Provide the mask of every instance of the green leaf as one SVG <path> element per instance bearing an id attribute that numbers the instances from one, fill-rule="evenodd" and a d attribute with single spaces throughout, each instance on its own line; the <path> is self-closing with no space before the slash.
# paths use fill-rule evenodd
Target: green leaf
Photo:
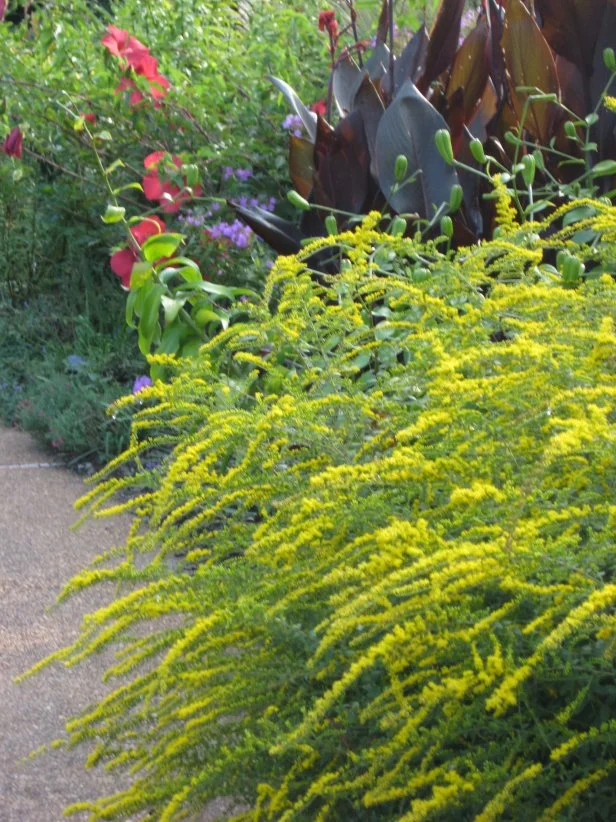
<path id="1" fill-rule="evenodd" d="M 139 346 L 141 353 L 145 356 L 150 353 L 151 344 L 157 329 L 161 299 L 166 290 L 164 286 L 159 284 L 154 284 L 148 289 L 144 299 L 142 311 L 138 328 L 139 336 Z"/>
<path id="2" fill-rule="evenodd" d="M 118 168 L 126 167 L 125 166 L 124 162 L 118 158 L 109 165 L 105 170 L 105 175 L 110 175 Z"/>
<path id="3" fill-rule="evenodd" d="M 610 176 L 616 174 L 616 161 L 612 160 L 604 160 L 593 166 L 591 173 L 591 177 Z"/>
<path id="4" fill-rule="evenodd" d="M 128 190 L 137 190 L 143 193 L 143 188 L 141 184 L 137 182 L 132 182 L 114 189 L 113 190 L 113 194 L 116 195 Z"/>
<path id="5" fill-rule="evenodd" d="M 418 90 L 411 80 L 407 80 L 393 102 L 382 115 L 376 138 L 376 171 L 381 190 L 397 213 L 416 213 L 424 218 L 432 216 L 434 207 L 449 201 L 451 188 L 458 183 L 458 177 L 454 168 L 446 164 L 434 143 L 437 131 L 448 128 L 443 118 Z M 403 154 L 408 160 L 408 174 L 415 177 L 413 181 L 391 192 L 396 181 L 394 173 L 396 158 Z"/>
<path id="6" fill-rule="evenodd" d="M 144 285 L 151 281 L 152 267 L 150 263 L 141 261 L 134 264 L 131 272 L 130 285 L 131 291 L 135 291 L 139 289 Z"/>
<path id="7" fill-rule="evenodd" d="M 146 260 L 150 262 L 154 262 L 164 257 L 171 257 L 175 252 L 184 238 L 183 234 L 175 233 L 161 233 L 148 238 L 144 243 L 142 247 L 142 252 Z"/>
<path id="8" fill-rule="evenodd" d="M 177 299 L 171 298 L 163 294 L 161 298 L 161 303 L 164 311 L 165 323 L 167 325 L 171 324 L 177 317 L 180 311 L 183 307 L 185 303 L 185 299 Z"/>
<path id="9" fill-rule="evenodd" d="M 105 214 L 101 217 L 102 221 L 107 224 L 111 224 L 116 223 L 120 221 L 124 218 L 126 210 L 125 208 L 108 204 L 106 210 Z"/>

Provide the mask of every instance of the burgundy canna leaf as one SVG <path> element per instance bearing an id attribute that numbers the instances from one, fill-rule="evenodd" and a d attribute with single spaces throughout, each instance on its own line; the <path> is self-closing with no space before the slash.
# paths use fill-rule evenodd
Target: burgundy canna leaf
<path id="1" fill-rule="evenodd" d="M 420 91 L 425 92 L 433 81 L 445 70 L 449 67 L 458 47 L 461 25 L 461 19 L 465 4 L 464 0 L 442 0 L 438 15 L 430 35 L 430 40 L 427 52 L 425 70 L 417 85 Z"/>
<path id="2" fill-rule="evenodd" d="M 289 142 L 289 165 L 290 175 L 295 189 L 302 197 L 307 198 L 310 196 L 313 186 L 314 162 L 314 145 L 307 139 L 290 135 Z"/>
<path id="3" fill-rule="evenodd" d="M 556 68 L 551 50 L 533 17 L 521 0 L 508 0 L 502 42 L 508 74 L 513 106 L 519 121 L 522 116 L 524 107 L 530 92 L 520 91 L 520 87 L 534 87 L 547 94 L 553 93 L 560 97 L 560 90 Z M 529 103 L 524 126 L 540 143 L 547 144 L 552 136 L 558 109 L 554 103 L 543 101 Z"/>
<path id="4" fill-rule="evenodd" d="M 595 46 L 600 33 L 602 20 L 608 0 L 535 0 L 535 7 L 541 19 L 542 34 L 555 52 L 575 64 L 582 73 L 588 78 L 592 75 Z"/>
<path id="5" fill-rule="evenodd" d="M 463 95 L 462 107 L 464 123 L 469 123 L 478 107 L 489 76 L 489 52 L 491 47 L 490 34 L 486 18 L 482 16 L 475 27 L 466 38 L 463 44 L 455 55 L 447 88 L 446 96 L 449 102 L 458 89 L 462 89 Z"/>

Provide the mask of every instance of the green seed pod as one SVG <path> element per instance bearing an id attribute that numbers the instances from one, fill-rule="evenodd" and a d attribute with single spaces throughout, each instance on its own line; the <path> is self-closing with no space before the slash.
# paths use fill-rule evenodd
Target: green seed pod
<path id="1" fill-rule="evenodd" d="M 446 215 L 441 218 L 440 223 L 440 227 L 441 233 L 445 236 L 450 239 L 453 235 L 453 222 L 450 216 Z"/>
<path id="2" fill-rule="evenodd" d="M 532 186 L 535 177 L 536 167 L 535 158 L 531 155 L 526 155 L 522 157 L 522 164 L 523 168 L 521 173 L 525 183 L 528 186 Z"/>
<path id="3" fill-rule="evenodd" d="M 455 184 L 452 188 L 450 193 L 449 208 L 451 213 L 457 212 L 462 204 L 463 200 L 463 189 L 459 184 Z"/>
<path id="4" fill-rule="evenodd" d="M 448 129 L 439 129 L 435 135 L 435 143 L 440 155 L 448 165 L 452 165 L 454 161 L 454 157 L 450 134 Z"/>
<path id="5" fill-rule="evenodd" d="M 605 48 L 603 51 L 603 59 L 604 63 L 608 69 L 612 72 L 616 72 L 616 56 L 613 48 Z"/>
<path id="6" fill-rule="evenodd" d="M 472 155 L 476 162 L 483 165 L 487 162 L 487 160 L 482 143 L 479 139 L 475 138 L 470 141 L 469 146 Z"/>
<path id="7" fill-rule="evenodd" d="M 325 219 L 325 227 L 328 235 L 330 236 L 335 235 L 338 231 L 337 222 L 335 217 L 333 214 L 329 214 Z"/>
<path id="8" fill-rule="evenodd" d="M 572 121 L 566 121 L 563 126 L 564 131 L 566 136 L 570 139 L 577 140 L 578 136 L 577 131 L 575 125 Z"/>
<path id="9" fill-rule="evenodd" d="M 290 190 L 287 194 L 287 198 L 290 203 L 295 207 L 301 210 L 310 210 L 311 207 L 307 200 L 303 197 L 295 190 Z"/>
<path id="10" fill-rule="evenodd" d="M 403 182 L 406 176 L 408 168 L 408 160 L 406 156 L 401 154 L 396 157 L 394 169 L 394 175 L 395 179 L 398 183 Z"/>
<path id="11" fill-rule="evenodd" d="M 396 216 L 393 220 L 389 231 L 390 235 L 395 236 L 403 236 L 406 230 L 407 226 L 407 222 L 404 218 L 400 216 Z"/>

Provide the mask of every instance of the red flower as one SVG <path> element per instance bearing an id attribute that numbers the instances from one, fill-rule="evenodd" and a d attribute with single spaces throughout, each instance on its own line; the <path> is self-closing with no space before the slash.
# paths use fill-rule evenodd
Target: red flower
<path id="1" fill-rule="evenodd" d="M 335 11 L 331 10 L 327 10 L 319 13 L 318 22 L 319 31 L 327 30 L 331 37 L 335 38 L 338 34 L 338 24 L 335 15 Z"/>
<path id="2" fill-rule="evenodd" d="M 110 263 L 112 270 L 121 280 L 123 287 L 130 289 L 130 280 L 133 266 L 139 259 L 139 254 L 137 249 L 141 247 L 147 238 L 156 234 L 166 232 L 166 225 L 158 216 L 151 216 L 132 227 L 130 230 L 133 240 L 133 244 L 114 253 L 111 258 Z"/>
<path id="3" fill-rule="evenodd" d="M 95 114 L 91 112 L 81 112 L 79 116 L 85 121 L 91 123 L 92 125 L 96 124 L 97 119 Z"/>
<path id="4" fill-rule="evenodd" d="M 149 84 L 149 94 L 156 100 L 162 99 L 166 94 L 170 86 L 169 80 L 158 72 L 158 62 L 150 52 L 148 48 L 125 30 L 110 25 L 101 41 L 109 51 L 123 61 L 126 68 L 132 68 L 136 74 L 145 77 Z M 125 76 L 115 90 L 116 94 L 129 89 L 133 90 L 129 99 L 130 105 L 134 106 L 143 101 L 144 97 L 143 93 L 137 89 L 135 81 Z"/>
<path id="5" fill-rule="evenodd" d="M 179 210 L 183 202 L 190 200 L 191 196 L 187 191 L 183 191 L 174 182 L 160 178 L 161 163 L 167 155 L 162 150 L 150 154 L 144 160 L 144 166 L 148 172 L 141 180 L 146 198 L 150 200 L 158 200 L 164 212 L 169 213 L 175 213 Z M 170 160 L 165 160 L 162 171 L 167 173 L 181 167 L 183 161 L 174 154 Z M 193 187 L 193 196 L 200 196 L 202 192 L 202 187 L 198 185 Z"/>
<path id="6" fill-rule="evenodd" d="M 23 143 L 23 136 L 18 126 L 15 126 L 7 136 L 3 142 L 2 149 L 6 155 L 16 157 L 20 159 L 22 157 Z"/>
<path id="7" fill-rule="evenodd" d="M 7 0 L 0 0 L 0 23 L 4 18 L 6 10 Z"/>
<path id="8" fill-rule="evenodd" d="M 137 65 L 144 55 L 149 55 L 149 49 L 143 44 L 135 38 L 130 35 L 128 31 L 119 28 L 113 25 L 109 25 L 107 29 L 107 34 L 101 39 L 101 43 L 115 56 L 126 61 L 128 65 Z"/>
<path id="9" fill-rule="evenodd" d="M 325 116 L 327 108 L 326 105 L 325 100 L 320 100 L 314 103 L 313 103 L 310 110 L 320 116 Z"/>

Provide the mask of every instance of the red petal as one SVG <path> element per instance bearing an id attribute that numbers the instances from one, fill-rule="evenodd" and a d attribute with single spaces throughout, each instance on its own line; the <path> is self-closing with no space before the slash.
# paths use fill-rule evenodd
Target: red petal
<path id="1" fill-rule="evenodd" d="M 127 55 L 128 64 L 133 67 L 136 73 L 144 76 L 149 79 L 157 76 L 158 62 L 149 52 L 136 52 L 133 54 Z"/>
<path id="2" fill-rule="evenodd" d="M 120 279 L 124 288 L 130 288 L 130 279 L 133 265 L 138 258 L 135 252 L 129 248 L 125 248 L 113 254 L 110 260 L 111 269 Z"/>
<path id="3" fill-rule="evenodd" d="M 137 224 L 130 229 L 132 235 L 140 247 L 143 244 L 147 238 L 156 234 L 166 232 L 166 224 L 156 215 L 149 217 Z"/>
<path id="4" fill-rule="evenodd" d="M 156 167 L 165 154 L 165 151 L 157 151 L 148 155 L 144 160 L 144 166 L 147 170 L 151 167 Z"/>
<path id="5" fill-rule="evenodd" d="M 145 197 L 150 200 L 158 200 L 162 195 L 164 191 L 163 185 L 156 172 L 152 172 L 145 175 L 142 179 L 142 184 Z"/>
<path id="6" fill-rule="evenodd" d="M 128 31 L 119 28 L 113 25 L 109 25 L 107 29 L 107 34 L 101 39 L 101 43 L 113 54 L 118 57 L 121 57 L 121 50 L 125 47 L 128 37 Z"/>

